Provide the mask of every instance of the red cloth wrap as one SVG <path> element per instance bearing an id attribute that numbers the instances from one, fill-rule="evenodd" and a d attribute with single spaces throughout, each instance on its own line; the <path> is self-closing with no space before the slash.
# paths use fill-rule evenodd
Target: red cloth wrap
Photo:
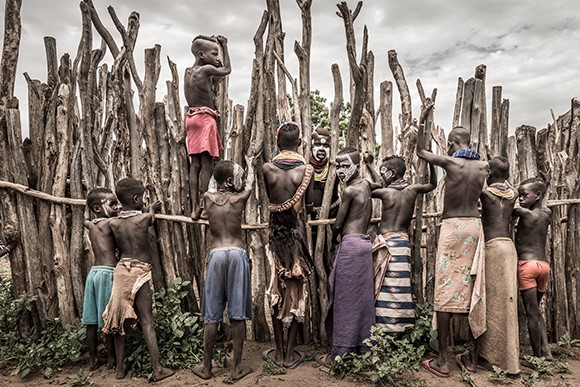
<path id="1" fill-rule="evenodd" d="M 219 157 L 219 153 L 223 148 L 216 120 L 220 117 L 218 112 L 208 107 L 193 107 L 188 110 L 186 118 L 185 125 L 187 141 L 187 149 L 189 155 L 196 154 L 200 154 L 206 151 L 214 158 Z"/>

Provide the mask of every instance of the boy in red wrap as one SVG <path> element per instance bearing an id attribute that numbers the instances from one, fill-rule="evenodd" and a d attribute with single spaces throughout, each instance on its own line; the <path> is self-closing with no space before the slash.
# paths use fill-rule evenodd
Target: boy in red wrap
<path id="1" fill-rule="evenodd" d="M 216 77 L 223 77 L 231 73 L 230 60 L 227 45 L 227 39 L 222 36 L 210 37 L 199 35 L 192 42 L 191 50 L 196 59 L 193 66 L 186 69 L 184 77 L 184 87 L 186 99 L 189 107 L 185 122 L 187 141 L 187 148 L 190 161 L 189 182 L 192 207 L 191 218 L 197 220 L 203 215 L 199 200 L 207 190 L 210 178 L 213 172 L 214 160 L 219 157 L 219 153 L 223 148 L 218 128 L 219 113 L 215 108 L 213 82 Z M 220 58 L 219 51 L 220 47 L 223 54 L 223 64 Z"/>

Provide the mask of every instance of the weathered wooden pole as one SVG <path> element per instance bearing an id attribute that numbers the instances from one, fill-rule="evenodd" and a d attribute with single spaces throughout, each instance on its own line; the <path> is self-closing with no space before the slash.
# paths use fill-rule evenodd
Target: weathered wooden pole
<path id="1" fill-rule="evenodd" d="M 299 64 L 299 83 L 300 87 L 299 94 L 299 102 L 300 120 L 303 139 L 303 155 L 310 155 L 311 143 L 312 122 L 310 100 L 310 66 L 312 31 L 312 21 L 311 10 L 312 0 L 296 0 L 301 12 L 302 30 L 301 42 L 295 41 L 294 46 L 294 51 L 297 56 Z M 286 95 L 282 96 L 285 100 Z"/>
<path id="2" fill-rule="evenodd" d="M 379 109 L 381 118 L 380 117 L 381 127 L 381 157 L 383 158 L 394 153 L 393 127 L 392 118 L 392 82 L 388 81 L 383 81 L 380 85 L 380 105 Z"/>
<path id="3" fill-rule="evenodd" d="M 364 27 L 361 57 L 360 63 L 357 63 L 356 45 L 354 29 L 354 23 L 362 7 L 363 2 L 359 1 L 354 11 L 350 10 L 347 3 L 343 1 L 337 5 L 339 12 L 336 13 L 343 19 L 346 37 L 346 46 L 351 78 L 354 83 L 354 96 L 352 96 L 352 108 L 346 140 L 347 144 L 355 145 L 358 149 L 361 131 L 360 125 L 367 95 L 366 89 L 367 85 L 366 63 L 367 59 L 368 32 L 366 26 Z"/>
<path id="4" fill-rule="evenodd" d="M 395 50 L 388 50 L 388 62 L 399 92 L 401 103 L 401 137 L 403 137 L 408 128 L 412 126 L 412 117 L 411 98 L 406 80 L 405 79 L 404 71 L 397 58 L 397 54 Z"/>

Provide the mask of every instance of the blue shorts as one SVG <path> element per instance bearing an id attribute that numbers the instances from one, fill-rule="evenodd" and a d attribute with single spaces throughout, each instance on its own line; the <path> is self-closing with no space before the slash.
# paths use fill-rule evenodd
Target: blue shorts
<path id="1" fill-rule="evenodd" d="M 84 296 L 82 319 L 83 325 L 98 325 L 99 329 L 103 327 L 104 323 L 102 315 L 110 299 L 113 283 L 114 267 L 106 266 L 93 266 L 87 275 Z"/>
<path id="2" fill-rule="evenodd" d="M 244 249 L 237 247 L 225 247 L 212 249 L 207 263 L 204 293 L 202 304 L 202 320 L 207 324 L 222 322 L 226 301 L 228 309 L 228 315 L 231 320 L 248 320 L 252 318 L 252 304 L 250 272 L 248 259 Z"/>

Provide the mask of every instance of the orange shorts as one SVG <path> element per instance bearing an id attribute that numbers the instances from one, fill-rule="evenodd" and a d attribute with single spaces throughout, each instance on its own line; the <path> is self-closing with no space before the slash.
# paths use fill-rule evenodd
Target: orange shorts
<path id="1" fill-rule="evenodd" d="M 517 270 L 519 290 L 524 290 L 536 287 L 538 291 L 544 293 L 547 289 L 547 284 L 550 272 L 550 267 L 547 262 L 535 260 L 518 260 L 518 268 Z"/>

